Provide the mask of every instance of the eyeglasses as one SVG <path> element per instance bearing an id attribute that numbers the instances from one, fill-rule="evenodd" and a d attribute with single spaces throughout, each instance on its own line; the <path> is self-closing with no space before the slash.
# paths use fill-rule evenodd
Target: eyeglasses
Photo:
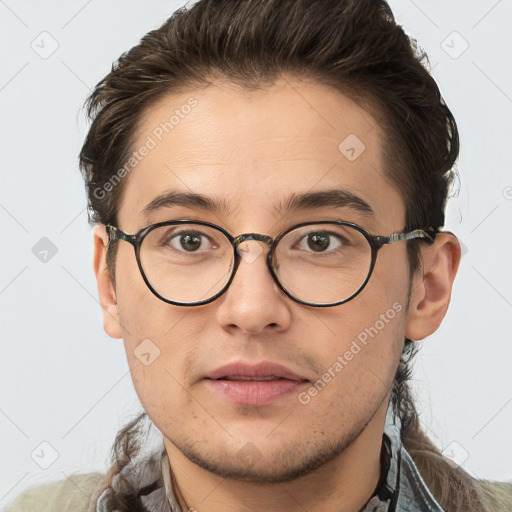
<path id="1" fill-rule="evenodd" d="M 343 304 L 358 295 L 368 283 L 374 268 L 378 251 L 384 246 L 403 240 L 423 239 L 430 244 L 434 242 L 436 230 L 432 228 L 420 229 L 405 233 L 394 233 L 388 236 L 373 235 L 361 226 L 343 221 L 305 222 L 288 228 L 273 239 L 268 235 L 253 233 L 242 234 L 235 237 L 221 227 L 207 222 L 184 220 L 174 220 L 154 224 L 142 229 L 136 234 L 130 235 L 111 225 L 106 226 L 110 240 L 123 240 L 133 245 L 138 266 L 145 282 L 153 294 L 166 303 L 181 306 L 196 306 L 210 303 L 222 295 L 229 287 L 244 256 L 242 244 L 249 241 L 264 242 L 269 248 L 266 261 L 272 277 L 285 294 L 300 304 L 317 307 L 328 307 Z"/>

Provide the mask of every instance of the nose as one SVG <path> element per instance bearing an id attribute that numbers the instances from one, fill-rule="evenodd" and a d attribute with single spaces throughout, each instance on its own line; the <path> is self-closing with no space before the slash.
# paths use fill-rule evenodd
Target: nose
<path id="1" fill-rule="evenodd" d="M 291 299 L 286 296 L 272 278 L 266 262 L 268 246 L 260 241 L 249 239 L 238 245 L 237 250 L 240 257 L 240 263 L 229 288 L 221 298 L 217 313 L 217 320 L 223 328 L 231 331 L 238 330 L 244 333 L 254 335 L 261 333 L 264 329 L 271 329 L 275 331 L 284 331 L 289 327 L 291 319 L 290 303 Z"/>

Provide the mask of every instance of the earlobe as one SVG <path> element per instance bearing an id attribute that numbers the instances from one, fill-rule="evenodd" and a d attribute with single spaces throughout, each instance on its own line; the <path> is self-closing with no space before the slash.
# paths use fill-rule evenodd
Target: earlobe
<path id="1" fill-rule="evenodd" d="M 103 326 L 106 333 L 111 337 L 117 339 L 122 338 L 122 331 L 120 323 L 116 295 L 111 277 L 107 271 L 106 262 L 106 252 L 108 244 L 108 237 L 105 226 L 101 224 L 93 227 L 93 266 L 96 277 L 99 300 L 101 305 L 103 318 Z"/>
<path id="2" fill-rule="evenodd" d="M 423 339 L 436 331 L 446 314 L 450 301 L 453 282 L 459 266 L 461 255 L 460 245 L 454 234 L 447 232 L 437 234 L 434 244 L 423 249 L 421 253 L 421 266 L 413 278 L 412 289 L 405 334 L 407 338 L 415 341 Z"/>

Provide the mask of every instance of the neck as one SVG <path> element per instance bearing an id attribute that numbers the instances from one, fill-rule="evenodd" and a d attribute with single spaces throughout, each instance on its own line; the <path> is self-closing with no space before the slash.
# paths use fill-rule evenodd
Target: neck
<path id="1" fill-rule="evenodd" d="M 311 512 L 359 512 L 369 500 L 379 481 L 381 473 L 381 460 L 382 438 L 387 407 L 386 400 L 359 436 L 338 456 L 307 475 L 288 482 L 278 483 L 259 483 L 224 479 L 198 466 L 185 457 L 178 448 L 165 438 L 165 445 L 173 475 L 173 490 L 182 511 L 195 510 L 202 512 L 250 512 L 264 510 L 268 512 L 287 510 L 307 510 Z"/>

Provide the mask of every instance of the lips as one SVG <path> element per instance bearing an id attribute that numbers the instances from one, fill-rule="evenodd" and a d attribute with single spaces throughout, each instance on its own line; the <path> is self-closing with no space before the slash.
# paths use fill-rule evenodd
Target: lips
<path id="1" fill-rule="evenodd" d="M 219 368 L 206 375 L 206 378 L 214 380 L 219 379 L 242 380 L 268 380 L 280 378 L 292 380 L 307 380 L 306 378 L 299 375 L 285 367 L 276 363 L 264 362 L 254 365 L 242 362 L 235 362 Z"/>
<path id="2" fill-rule="evenodd" d="M 309 380 L 285 367 L 276 363 L 264 362 L 254 365 L 242 362 L 238 362 L 223 366 L 209 373 L 205 378 L 208 385 L 213 392 L 240 405 L 257 406 L 268 405 L 284 398 L 303 387 Z"/>
<path id="3" fill-rule="evenodd" d="M 251 381 L 265 381 L 276 380 L 276 376 L 260 377 L 255 377 L 257 376 L 252 377 L 237 375 L 233 376 L 227 376 L 223 378 L 226 380 L 230 380 Z"/>

